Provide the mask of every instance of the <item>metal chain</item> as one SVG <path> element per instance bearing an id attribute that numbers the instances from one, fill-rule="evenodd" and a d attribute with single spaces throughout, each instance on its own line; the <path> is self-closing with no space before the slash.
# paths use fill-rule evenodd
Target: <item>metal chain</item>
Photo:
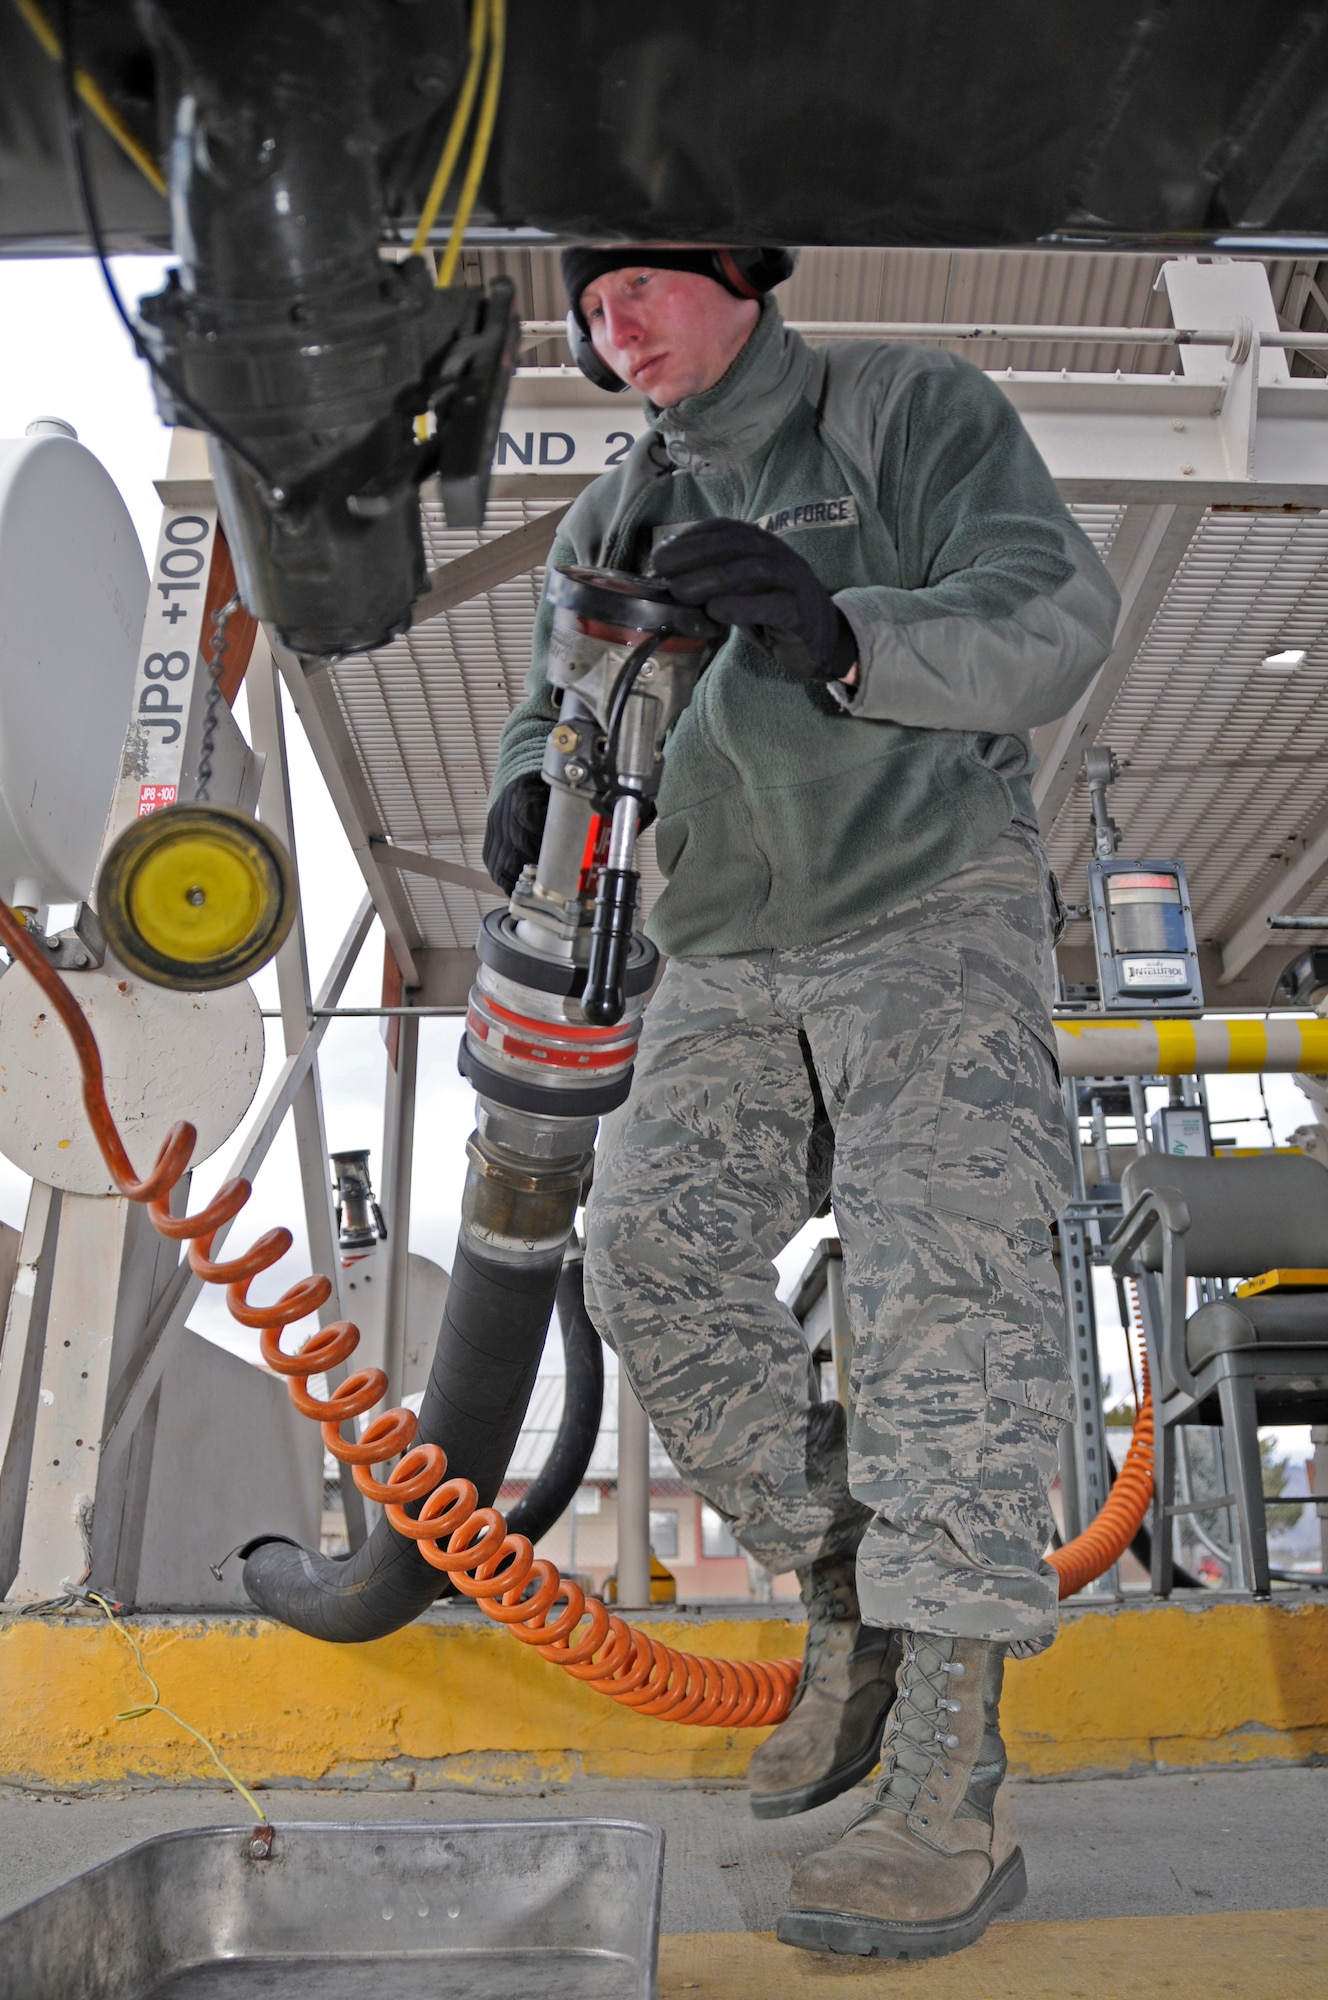
<path id="1" fill-rule="evenodd" d="M 229 621 L 242 602 L 237 591 L 213 613 L 211 632 L 211 656 L 208 661 L 209 683 L 201 740 L 195 797 L 198 802 L 208 802 L 212 769 L 212 759 L 222 697 L 221 690 L 226 633 Z"/>

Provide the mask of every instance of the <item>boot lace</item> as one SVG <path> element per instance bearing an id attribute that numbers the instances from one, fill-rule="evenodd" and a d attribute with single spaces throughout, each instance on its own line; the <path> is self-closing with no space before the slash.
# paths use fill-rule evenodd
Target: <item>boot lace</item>
<path id="1" fill-rule="evenodd" d="M 815 1577 L 807 1593 L 808 1627 L 801 1673 L 794 1696 L 795 1706 L 819 1667 L 822 1655 L 834 1628 L 839 1625 L 858 1622 L 859 1614 L 855 1592 L 848 1577 L 835 1571 L 824 1577 Z"/>
<path id="2" fill-rule="evenodd" d="M 904 1641 L 904 1656 L 899 1675 L 897 1696 L 886 1722 L 882 1746 L 882 1773 L 872 1802 L 853 1824 L 883 1809 L 912 1814 L 921 1802 L 939 1803 L 930 1781 L 935 1775 L 948 1779 L 952 1774 L 945 1760 L 946 1753 L 958 1747 L 959 1739 L 949 1726 L 949 1717 L 960 1712 L 963 1702 L 951 1695 L 951 1683 L 964 1675 L 963 1664 L 950 1659 L 936 1644 L 910 1637 Z M 926 1817 L 918 1815 L 921 1826 L 930 1824 Z"/>

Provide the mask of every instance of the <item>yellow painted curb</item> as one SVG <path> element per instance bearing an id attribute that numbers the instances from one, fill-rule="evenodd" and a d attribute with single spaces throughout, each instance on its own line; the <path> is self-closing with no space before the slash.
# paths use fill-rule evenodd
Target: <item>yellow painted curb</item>
<path id="1" fill-rule="evenodd" d="M 344 1779 L 422 1784 L 557 1781 L 582 1773 L 608 1778 L 733 1778 L 743 1773 L 756 1733 L 681 1727 L 642 1717 L 595 1693 L 489 1622 L 420 1622 L 387 1638 L 357 1646 L 324 1644 L 265 1619 L 161 1614 L 127 1619 L 166 1705 L 205 1734 L 244 1781 L 265 1784 Z M 0 1781 L 65 1787 L 141 1778 L 212 1782 L 217 1774 L 202 1750 L 159 1713 L 120 1723 L 115 1715 L 145 1699 L 144 1683 L 123 1640 L 109 1625 L 84 1618 L 19 1618 L 0 1631 Z M 652 1621 L 650 1632 L 668 1643 L 731 1657 L 779 1657 L 799 1648 L 800 1636 L 784 1620 Z"/>
<path id="2" fill-rule="evenodd" d="M 1039 1777 L 1272 1761 L 1305 1762 L 1328 1755 L 1328 1603 L 1296 1605 L 1212 1603 L 1194 1608 L 1155 1603 L 1069 1614 L 1054 1647 L 1034 1660 L 1009 1663 L 1001 1719 L 1012 1775 Z"/>
<path id="3" fill-rule="evenodd" d="M 740 1777 L 760 1733 L 680 1727 L 632 1714 L 560 1672 L 491 1624 L 430 1620 L 364 1646 L 330 1646 L 259 1618 L 156 1615 L 130 1620 L 165 1703 L 210 1738 L 246 1782 L 272 1785 L 342 1781 L 413 1785 L 557 1782 L 578 1775 L 675 1781 Z M 1012 1774 L 1039 1777 L 1328 1757 L 1328 1605 L 1220 1605 L 1193 1608 L 1145 1606 L 1069 1614 L 1051 1651 L 1008 1668 L 1003 1716 Z M 7 1619 L 0 1628 L 0 1781 L 56 1789 L 130 1781 L 211 1781 L 216 1775 L 201 1748 L 159 1713 L 120 1723 L 116 1714 L 143 1701 L 146 1692 L 125 1642 L 104 1622 L 35 1616 Z M 778 1657 L 800 1649 L 801 1629 L 783 1620 L 715 1617 L 650 1621 L 651 1634 L 675 1646 L 733 1657 Z"/>
<path id="4" fill-rule="evenodd" d="M 659 2000 L 796 2000 L 830 1991 L 923 2000 L 1216 2000 L 1295 2000 L 1324 1992 L 1328 1949 L 1328 1910 L 1294 1910 L 1050 1923 L 995 1923 L 975 1946 L 950 1957 L 915 1964 L 808 1953 L 780 1945 L 772 1934 L 726 1933 L 663 1937 L 659 1957 Z"/>

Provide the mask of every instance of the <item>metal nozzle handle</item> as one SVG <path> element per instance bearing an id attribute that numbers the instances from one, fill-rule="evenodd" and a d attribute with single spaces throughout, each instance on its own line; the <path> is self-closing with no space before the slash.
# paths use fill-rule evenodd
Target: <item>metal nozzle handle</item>
<path id="1" fill-rule="evenodd" d="M 625 976 L 637 896 L 638 876 L 634 871 L 606 867 L 601 870 L 592 923 L 586 982 L 581 1003 L 586 1020 L 597 1026 L 612 1026 L 621 1019 L 625 1008 Z"/>

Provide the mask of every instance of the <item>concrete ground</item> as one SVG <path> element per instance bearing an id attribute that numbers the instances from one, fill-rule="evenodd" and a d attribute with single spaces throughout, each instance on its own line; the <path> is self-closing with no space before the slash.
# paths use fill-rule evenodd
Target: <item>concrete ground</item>
<path id="1" fill-rule="evenodd" d="M 1328 1903 L 1328 1769 L 1281 1768 L 1089 1781 L 1014 1783 L 1011 1788 L 1031 1879 L 1029 1897 L 1014 1915 L 1020 1924 L 1318 1908 Z M 259 1795 L 274 1821 L 458 1821 L 507 1818 L 601 1816 L 645 1820 L 664 1827 L 667 1843 L 663 1930 L 673 1934 L 770 1932 L 783 1908 L 790 1868 L 801 1855 L 834 1839 L 870 1792 L 869 1786 L 797 1820 L 756 1822 L 740 1789 L 580 1780 L 561 1788 L 414 1792 L 281 1789 Z M 223 1789 L 175 1788 L 71 1795 L 0 1789 L 0 1912 L 7 1911 L 137 1841 L 180 1827 L 246 1823 L 244 1804 Z"/>

